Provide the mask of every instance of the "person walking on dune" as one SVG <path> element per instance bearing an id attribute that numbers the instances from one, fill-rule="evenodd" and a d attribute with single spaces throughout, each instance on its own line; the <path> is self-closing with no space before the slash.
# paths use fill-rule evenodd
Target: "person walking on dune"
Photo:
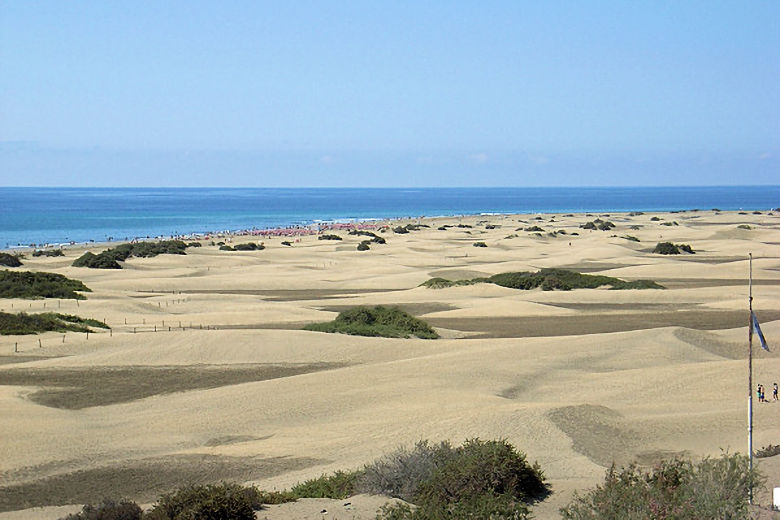
<path id="1" fill-rule="evenodd" d="M 773 401 L 778 401 L 778 383 L 775 382 L 773 385 Z"/>

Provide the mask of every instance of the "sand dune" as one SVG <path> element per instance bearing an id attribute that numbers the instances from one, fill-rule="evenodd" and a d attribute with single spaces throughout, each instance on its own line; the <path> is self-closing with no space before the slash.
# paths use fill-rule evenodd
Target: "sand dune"
<path id="1" fill-rule="evenodd" d="M 689 214 L 610 215 L 618 227 L 608 232 L 583 230 L 579 226 L 594 217 L 502 216 L 426 220 L 432 227 L 403 235 L 384 232 L 387 244 L 356 252 L 360 237 L 347 235 L 337 244 L 306 236 L 289 248 L 270 238 L 263 252 L 225 252 L 207 244 L 184 255 L 129 260 L 122 271 L 99 271 L 69 267 L 81 250 L 68 251 L 65 258 L 29 258 L 24 268 L 58 272 L 84 281 L 94 292 L 83 302 L 3 300 L 0 309 L 33 312 L 52 310 L 103 319 L 114 329 L 109 333 L 0 337 L 0 408 L 5 421 L 0 434 L 0 519 L 56 518 L 65 514 L 60 506 L 98 500 L 105 494 L 125 495 L 145 503 L 186 480 L 233 479 L 276 490 L 332 470 L 357 468 L 397 446 L 427 439 L 506 438 L 542 465 L 555 493 L 535 509 L 537 518 L 554 518 L 573 492 L 599 483 L 609 463 L 651 462 L 673 454 L 717 455 L 721 448 L 745 452 L 747 251 L 754 252 L 754 305 L 766 336 L 776 347 L 780 332 L 780 216 L 704 212 Z M 460 279 L 544 267 L 565 267 L 627 279 L 652 279 L 668 285 L 667 290 L 577 290 L 565 292 L 521 291 L 485 284 L 434 290 L 418 286 L 432 276 Z M 329 320 L 346 307 L 395 304 L 447 331 L 440 340 L 367 338 L 301 331 L 302 324 Z M 268 510 L 268 518 L 303 518 L 318 506 L 348 518 L 373 518 L 379 501 L 362 497 L 349 506 L 309 501 Z M 780 443 L 780 403 L 755 403 L 755 446 Z M 754 380 L 769 386 L 780 378 L 780 357 L 755 347 Z M 659 239 L 691 244 L 697 254 L 671 258 L 648 253 Z M 55 380 L 88 394 L 78 409 L 69 409 Z M 780 484 L 778 463 L 762 463 L 772 485 Z M 531 224 L 545 228 L 541 237 L 521 230 Z M 475 227 L 436 229 L 461 222 Z M 47 391 L 61 400 L 40 400 Z M 486 230 L 483 220 L 500 227 Z M 743 222 L 754 229 L 736 229 Z"/>

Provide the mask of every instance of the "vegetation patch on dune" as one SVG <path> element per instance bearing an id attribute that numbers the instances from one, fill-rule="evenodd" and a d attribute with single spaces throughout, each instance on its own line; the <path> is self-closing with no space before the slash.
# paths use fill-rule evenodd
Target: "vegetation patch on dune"
<path id="1" fill-rule="evenodd" d="M 428 324 L 396 307 L 386 307 L 382 306 L 366 307 L 360 306 L 341 312 L 333 322 L 311 324 L 304 327 L 304 330 L 364 336 L 398 338 L 418 337 L 424 339 L 435 339 L 440 337 Z"/>
<path id="2" fill-rule="evenodd" d="M 53 249 L 51 250 L 34 250 L 32 254 L 33 257 L 39 257 L 43 256 L 48 257 L 61 257 L 65 255 L 62 249 Z"/>
<path id="3" fill-rule="evenodd" d="M 319 236 L 318 235 L 318 240 L 335 240 L 339 241 L 342 240 L 342 237 L 338 235 L 334 234 L 324 234 Z"/>
<path id="4" fill-rule="evenodd" d="M 366 236 L 371 238 L 366 242 L 372 242 L 380 244 L 385 244 L 386 240 L 382 237 L 370 231 L 360 230 L 353 230 L 349 232 L 349 235 L 358 236 Z"/>
<path id="5" fill-rule="evenodd" d="M 487 278 L 476 278 L 469 280 L 457 280 L 453 281 L 442 278 L 433 278 L 420 285 L 430 288 L 437 289 L 457 286 L 472 285 L 478 283 L 492 283 L 504 287 L 516 289 L 529 290 L 539 287 L 543 290 L 570 290 L 580 288 L 586 288 L 591 289 L 606 286 L 613 290 L 636 289 L 664 289 L 662 286 L 651 280 L 645 280 L 627 281 L 608 276 L 583 274 L 563 269 L 549 268 L 534 272 L 513 272 L 497 274 Z"/>
<path id="6" fill-rule="evenodd" d="M 652 253 L 667 255 L 673 255 L 680 254 L 683 252 L 691 254 L 696 254 L 689 244 L 676 244 L 669 242 L 661 242 L 656 245 Z"/>
<path id="7" fill-rule="evenodd" d="M 122 269 L 119 263 L 124 261 L 131 257 L 153 257 L 162 254 L 175 254 L 184 255 L 188 244 L 179 240 L 167 240 L 169 241 L 130 243 L 122 244 L 114 248 L 108 249 L 97 254 L 87 252 L 73 262 L 73 267 L 83 267 L 101 269 Z"/>
<path id="8" fill-rule="evenodd" d="M 13 272 L 5 270 L 0 272 L 0 298 L 22 298 L 26 299 L 49 298 L 74 299 L 86 299 L 86 297 L 78 292 L 92 292 L 81 281 L 68 278 L 60 274 L 41 272 Z"/>
<path id="9" fill-rule="evenodd" d="M 531 518 L 529 506 L 548 497 L 551 489 L 541 468 L 505 440 L 484 441 L 472 438 L 456 448 L 444 441 L 436 445 L 422 440 L 412 450 L 401 448 L 355 471 L 339 471 L 300 483 L 288 490 L 267 492 L 254 487 L 227 482 L 186 485 L 161 495 L 148 511 L 144 512 L 131 501 L 105 499 L 97 507 L 87 504 L 80 513 L 69 516 L 62 520 L 252 520 L 264 505 L 295 501 L 302 498 L 323 498 L 342 500 L 360 493 L 381 494 L 405 501 L 383 506 L 376 517 L 380 520 L 502 519 L 525 520 Z M 746 456 L 726 454 L 693 462 L 686 458 L 667 459 L 648 469 L 634 463 L 621 469 L 610 467 L 602 484 L 584 493 L 576 492 L 570 502 L 559 511 L 565 520 L 599 520 L 607 518 L 647 518 L 689 520 L 708 518 L 747 518 L 749 491 L 762 487 L 766 479 L 751 467 Z"/>
<path id="10" fill-rule="evenodd" d="M 405 503 L 384 506 L 377 518 L 381 520 L 437 520 L 447 518 L 501 518 L 528 519 L 530 504 L 544 499 L 551 491 L 540 467 L 535 463 L 528 463 L 526 455 L 504 440 L 485 441 L 471 438 L 455 448 L 448 441 L 437 444 L 421 441 L 413 449 L 401 448 L 357 470 L 348 472 L 339 471 L 300 483 L 287 491 L 263 494 L 260 499 L 263 503 L 291 501 L 301 498 L 320 498 L 343 499 L 361 493 L 388 495 L 415 505 L 414 509 Z"/>
<path id="11" fill-rule="evenodd" d="M 762 485 L 764 480 L 750 465 L 747 456 L 726 453 L 717 458 L 706 458 L 697 462 L 679 458 L 665 461 L 648 470 L 634 464 L 621 469 L 610 467 L 602 484 L 584 494 L 576 493 L 569 505 L 559 510 L 564 520 L 591 520 L 632 518 L 693 520 L 706 519 L 738 519 L 750 517 L 748 506 L 749 491 Z"/>
<path id="12" fill-rule="evenodd" d="M 23 265 L 20 259 L 20 255 L 13 255 L 8 253 L 4 253 L 0 252 L 0 266 L 11 267 L 18 267 Z"/>
<path id="13" fill-rule="evenodd" d="M 228 245 L 223 244 L 219 246 L 219 250 L 230 251 L 253 251 L 264 250 L 265 246 L 261 244 L 250 242 L 246 243 L 241 243 L 234 246 Z"/>
<path id="14" fill-rule="evenodd" d="M 110 328 L 105 323 L 92 319 L 87 319 L 72 315 L 68 315 L 50 312 L 51 313 L 30 314 L 22 313 L 16 314 L 0 312 L 0 335 L 25 335 L 51 331 L 62 332 L 91 332 L 90 327 L 94 327 L 106 329 Z"/>
<path id="15" fill-rule="evenodd" d="M 609 221 L 605 221 L 599 218 L 588 222 L 580 226 L 581 228 L 586 229 L 594 230 L 599 229 L 597 230 L 607 231 L 615 227 L 615 224 Z"/>

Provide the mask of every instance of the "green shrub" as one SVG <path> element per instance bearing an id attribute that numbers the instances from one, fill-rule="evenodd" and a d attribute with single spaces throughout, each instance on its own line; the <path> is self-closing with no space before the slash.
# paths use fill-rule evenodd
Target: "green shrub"
<path id="1" fill-rule="evenodd" d="M 14 272 L 5 270 L 0 272 L 0 298 L 23 298 L 27 299 L 46 298 L 77 299 L 87 299 L 77 292 L 92 292 L 81 281 L 70 279 L 60 274 L 41 272 Z"/>
<path id="2" fill-rule="evenodd" d="M 343 499 L 356 494 L 356 483 L 360 473 L 359 471 L 349 472 L 337 471 L 331 475 L 323 475 L 319 478 L 308 480 L 293 487 L 290 491 L 291 495 L 297 498 L 320 498 Z"/>
<path id="3" fill-rule="evenodd" d="M 416 510 L 404 505 L 386 507 L 380 516 L 385 519 L 402 519 L 429 520 L 451 518 L 527 518 L 528 504 L 545 498 L 551 491 L 538 464 L 529 464 L 525 456 L 504 440 L 484 441 L 472 439 L 454 449 L 447 443 L 432 446 L 421 442 L 410 452 L 400 451 L 394 456 L 366 467 L 366 474 L 362 481 L 383 483 L 392 496 L 398 496 L 417 505 Z M 376 487 L 360 489 L 368 492 Z"/>
<path id="4" fill-rule="evenodd" d="M 370 241 L 366 240 L 360 242 L 357 246 L 357 251 L 365 251 L 370 250 L 370 246 L 369 245 Z"/>
<path id="5" fill-rule="evenodd" d="M 740 224 L 742 225 L 738 225 L 737 228 L 740 229 L 750 230 L 751 228 L 751 226 L 746 224 Z"/>
<path id="6" fill-rule="evenodd" d="M 679 224 L 675 221 L 671 221 L 669 222 L 662 222 L 661 225 L 664 226 L 679 226 Z"/>
<path id="7" fill-rule="evenodd" d="M 644 215 L 644 213 L 640 211 L 629 212 L 628 216 L 637 216 Z"/>
<path id="8" fill-rule="evenodd" d="M 292 246 L 292 243 L 289 241 L 283 241 L 282 240 L 281 245 L 288 246 Z"/>
<path id="9" fill-rule="evenodd" d="M 233 247 L 229 245 L 223 244 L 224 245 L 220 245 L 218 249 L 224 251 L 233 251 L 237 250 Z"/>
<path id="10" fill-rule="evenodd" d="M 661 221 L 662 219 L 660 217 L 654 216 L 649 219 L 652 221 Z"/>
<path id="11" fill-rule="evenodd" d="M 72 263 L 72 266 L 77 267 L 83 267 L 101 269 L 121 269 L 121 266 L 116 259 L 110 255 L 102 254 L 96 255 L 90 252 L 86 252 Z"/>
<path id="12" fill-rule="evenodd" d="M 424 339 L 433 339 L 438 338 L 438 334 L 425 322 L 408 314 L 397 307 L 364 307 L 360 306 L 341 312 L 333 322 L 311 324 L 304 327 L 304 330 L 365 336 L 375 336 L 395 338 L 407 338 L 413 336 Z"/>
<path id="13" fill-rule="evenodd" d="M 538 226 L 534 225 L 534 226 L 527 227 L 522 229 L 523 231 L 530 232 L 544 232 L 544 229 Z M 521 228 L 516 229 L 519 231 L 520 229 Z"/>
<path id="14" fill-rule="evenodd" d="M 135 502 L 125 499 L 118 501 L 119 502 L 109 499 L 104 499 L 100 504 L 96 506 L 89 504 L 84 505 L 81 512 L 68 515 L 60 520 L 141 520 L 143 511 Z"/>
<path id="15" fill-rule="evenodd" d="M 264 250 L 265 246 L 261 244 L 250 242 L 246 243 L 242 243 L 234 245 L 232 250 L 239 251 L 253 251 Z"/>
<path id="16" fill-rule="evenodd" d="M 18 255 L 13 255 L 8 253 L 4 253 L 0 252 L 0 266 L 11 267 L 18 267 L 23 265 Z"/>
<path id="17" fill-rule="evenodd" d="M 433 278 L 420 285 L 434 289 L 482 283 L 493 283 L 500 286 L 514 289 L 529 290 L 540 287 L 544 290 L 569 290 L 579 288 L 588 288 L 592 289 L 604 286 L 617 290 L 632 289 L 664 289 L 661 285 L 649 280 L 626 281 L 612 277 L 597 275 L 588 275 L 562 269 L 549 268 L 534 272 L 513 272 L 496 274 L 488 278 L 478 278 L 467 280 L 452 281 L 441 278 Z"/>
<path id="18" fill-rule="evenodd" d="M 202 247 L 202 244 L 199 242 L 189 242 L 187 245 L 187 247 L 191 247 L 196 248 Z"/>
<path id="19" fill-rule="evenodd" d="M 65 255 L 62 249 L 54 249 L 52 250 L 34 250 L 32 254 L 33 257 L 38 257 L 42 256 L 51 257 L 60 257 Z"/>
<path id="20" fill-rule="evenodd" d="M 439 277 L 435 277 L 424 282 L 420 285 L 428 288 L 437 289 L 459 286 L 464 286 L 473 285 L 477 283 L 483 283 L 487 282 L 487 278 L 478 278 L 467 280 L 450 280 Z"/>
<path id="21" fill-rule="evenodd" d="M 484 248 L 488 247 L 486 243 L 481 241 L 479 242 L 474 242 L 473 245 L 475 247 L 479 247 Z"/>
<path id="22" fill-rule="evenodd" d="M 621 238 L 623 238 L 630 241 L 636 242 L 640 242 L 640 241 L 637 237 L 629 235 L 625 235 Z"/>
<path id="23" fill-rule="evenodd" d="M 261 506 L 259 499 L 261 495 L 254 487 L 245 487 L 232 483 L 222 483 L 213 485 L 193 485 L 180 488 L 172 493 L 162 495 L 150 511 L 143 518 L 150 520 L 255 520 L 254 509 Z"/>
<path id="24" fill-rule="evenodd" d="M 740 519 L 748 517 L 748 493 L 751 488 L 761 487 L 763 479 L 754 469 L 751 473 L 747 456 L 723 454 L 720 458 L 706 458 L 696 463 L 682 459 L 664 461 L 647 472 L 635 465 L 617 471 L 614 466 L 607 471 L 604 483 L 582 495 L 576 492 L 570 504 L 560 510 L 565 520 L 594 520 L 607 518 L 696 520 L 703 519 Z"/>
<path id="25" fill-rule="evenodd" d="M 765 458 L 772 457 L 776 455 L 780 454 L 780 445 L 774 445 L 770 444 L 760 449 L 755 451 L 755 457 L 760 458 Z"/>
<path id="26" fill-rule="evenodd" d="M 403 226 L 400 226 L 393 228 L 393 232 L 399 234 L 405 234 L 409 233 L 409 229 L 406 228 L 408 227 Z"/>
<path id="27" fill-rule="evenodd" d="M 609 221 L 603 221 L 605 222 L 600 222 L 598 225 L 598 229 L 603 231 L 607 231 L 615 227 L 615 224 Z"/>
<path id="28" fill-rule="evenodd" d="M 696 254 L 693 250 L 690 245 L 684 244 L 674 244 L 670 242 L 661 242 L 656 245 L 653 251 L 653 253 L 668 255 L 677 254 L 681 254 L 681 251 L 691 254 Z"/>
<path id="29" fill-rule="evenodd" d="M 104 323 L 91 319 L 84 319 L 77 316 L 54 313 L 29 314 L 23 313 L 15 314 L 0 312 L 0 335 L 25 335 L 51 331 L 64 332 L 68 331 L 79 332 L 90 332 L 89 327 L 110 328 Z"/>
<path id="30" fill-rule="evenodd" d="M 599 218 L 588 222 L 580 226 L 580 228 L 592 230 L 597 230 L 607 231 L 615 227 L 615 224 L 609 221 L 605 221 Z"/>
<path id="31" fill-rule="evenodd" d="M 420 441 L 411 450 L 404 447 L 398 449 L 365 466 L 363 471 L 358 480 L 357 486 L 360 492 L 372 494 L 381 494 L 404 500 L 412 503 L 417 497 L 420 483 L 430 480 L 436 468 L 453 457 L 454 449 L 448 441 L 433 445 L 426 441 Z"/>
<path id="32" fill-rule="evenodd" d="M 341 239 L 343 238 L 338 235 L 332 234 L 325 234 L 318 236 L 318 240 L 339 240 L 337 241 L 343 240 Z"/>
<path id="33" fill-rule="evenodd" d="M 385 244 L 386 240 L 382 237 L 379 236 L 374 233 L 369 231 L 359 230 L 353 230 L 348 233 L 351 235 L 362 236 L 366 236 L 370 237 L 370 242 L 381 244 Z"/>
<path id="34" fill-rule="evenodd" d="M 121 269 L 121 265 L 117 262 L 122 262 L 131 257 L 153 257 L 162 254 L 175 254 L 184 255 L 188 244 L 179 240 L 167 240 L 169 241 L 151 242 L 127 243 L 108 249 L 97 254 L 87 252 L 72 263 L 73 267 L 84 267 L 102 269 Z"/>

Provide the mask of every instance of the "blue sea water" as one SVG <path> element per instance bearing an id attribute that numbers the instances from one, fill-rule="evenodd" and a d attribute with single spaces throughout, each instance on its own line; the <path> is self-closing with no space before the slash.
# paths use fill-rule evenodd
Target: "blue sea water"
<path id="1" fill-rule="evenodd" d="M 32 244 L 117 240 L 216 231 L 306 225 L 317 221 L 494 213 L 663 211 L 688 209 L 767 210 L 780 205 L 780 186 L 730 186 L 724 187 L 474 188 L 277 188 L 0 188 L 0 248 Z"/>

